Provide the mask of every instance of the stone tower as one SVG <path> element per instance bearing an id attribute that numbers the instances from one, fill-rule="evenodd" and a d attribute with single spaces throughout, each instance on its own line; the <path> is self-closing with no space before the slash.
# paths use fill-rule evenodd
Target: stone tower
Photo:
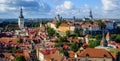
<path id="1" fill-rule="evenodd" d="M 22 8 L 20 10 L 20 15 L 18 19 L 18 24 L 20 29 L 23 29 L 24 27 L 24 18 Z"/>

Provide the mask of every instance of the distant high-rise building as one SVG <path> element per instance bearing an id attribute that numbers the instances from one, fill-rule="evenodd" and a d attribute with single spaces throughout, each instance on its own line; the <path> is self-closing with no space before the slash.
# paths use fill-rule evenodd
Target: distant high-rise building
<path id="1" fill-rule="evenodd" d="M 24 18 L 22 8 L 20 10 L 20 15 L 18 19 L 18 24 L 20 29 L 23 29 L 24 27 Z"/>
<path id="2" fill-rule="evenodd" d="M 89 19 L 92 20 L 93 20 L 93 18 L 92 11 L 90 9 L 89 15 Z"/>

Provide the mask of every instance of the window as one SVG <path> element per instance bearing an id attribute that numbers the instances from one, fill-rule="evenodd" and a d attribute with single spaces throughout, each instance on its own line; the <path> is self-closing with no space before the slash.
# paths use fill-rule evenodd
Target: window
<path id="1" fill-rule="evenodd" d="M 90 54 L 86 54 L 86 61 L 88 61 L 89 55 Z"/>
<path id="2" fill-rule="evenodd" d="M 104 56 L 103 61 L 106 61 L 106 57 L 107 57 L 104 53 Z"/>
<path id="3" fill-rule="evenodd" d="M 77 60 L 80 61 L 80 59 Z"/>
<path id="4" fill-rule="evenodd" d="M 89 57 L 89 54 L 86 54 L 86 57 Z"/>

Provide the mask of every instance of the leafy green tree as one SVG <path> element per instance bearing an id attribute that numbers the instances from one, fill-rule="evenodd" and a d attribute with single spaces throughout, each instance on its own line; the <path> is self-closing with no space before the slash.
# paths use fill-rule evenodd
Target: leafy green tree
<path id="1" fill-rule="evenodd" d="M 65 35 L 64 37 L 60 37 L 59 40 L 59 41 L 64 42 L 68 42 L 67 39 L 67 37 Z"/>
<path id="2" fill-rule="evenodd" d="M 56 32 L 53 28 L 48 27 L 47 29 L 48 35 L 49 36 L 54 36 Z"/>
<path id="3" fill-rule="evenodd" d="M 23 41 L 22 37 L 21 39 L 20 37 L 17 41 L 18 43 L 22 43 Z"/>
<path id="4" fill-rule="evenodd" d="M 93 24 L 93 21 L 91 20 L 86 21 L 90 23 Z"/>
<path id="5" fill-rule="evenodd" d="M 40 26 L 39 22 L 33 22 L 33 27 L 39 27 Z"/>
<path id="6" fill-rule="evenodd" d="M 83 36 L 83 31 L 82 27 L 79 31 L 80 35 L 78 36 L 83 37 L 84 35 Z"/>
<path id="7" fill-rule="evenodd" d="M 102 28 L 100 29 L 104 29 L 106 27 L 105 23 L 104 23 L 100 20 L 96 22 L 98 23 L 98 25 Z"/>
<path id="8" fill-rule="evenodd" d="M 17 59 L 14 61 L 26 61 L 25 57 L 23 56 L 19 56 L 15 58 Z"/>
<path id="9" fill-rule="evenodd" d="M 79 30 L 75 28 L 74 32 L 78 37 L 79 35 Z"/>
<path id="10" fill-rule="evenodd" d="M 61 22 L 57 22 L 56 24 L 56 28 L 58 28 L 60 26 Z"/>
<path id="11" fill-rule="evenodd" d="M 102 36 L 101 34 L 97 34 L 99 35 L 95 35 L 95 37 L 97 40 L 101 40 Z"/>
<path id="12" fill-rule="evenodd" d="M 55 32 L 57 33 L 53 34 L 59 38 L 61 37 L 59 33 Z"/>
<path id="13" fill-rule="evenodd" d="M 81 46 L 81 44 L 77 43 L 73 43 L 69 46 L 71 47 L 69 48 L 75 52 L 77 52 Z"/>
<path id="14" fill-rule="evenodd" d="M 118 34 L 112 34 L 111 37 L 112 40 L 118 43 L 120 43 L 120 35 Z"/>
<path id="15" fill-rule="evenodd" d="M 100 41 L 96 40 L 89 40 L 88 44 L 89 42 L 89 46 L 87 47 L 92 48 L 93 48 L 99 45 L 100 45 Z"/>
<path id="16" fill-rule="evenodd" d="M 16 53 L 17 51 L 17 49 L 15 48 L 11 48 L 13 49 L 7 49 L 6 52 L 11 53 Z"/>
<path id="17" fill-rule="evenodd" d="M 116 58 L 117 56 L 116 61 L 120 61 L 120 52 L 118 52 L 116 56 Z"/>
<path id="18" fill-rule="evenodd" d="M 120 43 L 120 35 L 117 35 L 116 39 L 115 37 L 115 42 Z"/>
<path id="19" fill-rule="evenodd" d="M 65 50 L 63 51 L 64 55 L 68 57 L 69 53 L 68 55 L 68 51 Z"/>
<path id="20" fill-rule="evenodd" d="M 70 31 L 66 31 L 66 36 L 70 36 L 71 35 Z"/>

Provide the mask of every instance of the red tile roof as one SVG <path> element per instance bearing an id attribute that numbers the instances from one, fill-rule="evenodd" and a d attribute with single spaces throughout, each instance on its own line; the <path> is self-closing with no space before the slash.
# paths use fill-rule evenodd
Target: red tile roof
<path id="1" fill-rule="evenodd" d="M 82 52 L 77 55 L 81 57 L 86 57 L 86 55 L 89 55 L 89 57 L 98 58 L 103 58 L 105 56 L 108 58 L 112 58 L 111 54 L 107 51 L 104 49 L 96 49 L 92 48 L 88 48 L 86 49 Z"/>
<path id="2" fill-rule="evenodd" d="M 13 44 L 17 44 L 17 42 L 18 38 L 12 38 L 6 37 L 2 37 L 1 39 L 0 37 L 0 42 L 9 43 Z"/>
<path id="3" fill-rule="evenodd" d="M 26 60 L 30 60 L 30 56 L 28 52 L 25 50 L 23 52 L 24 57 L 25 55 Z"/>
<path id="4" fill-rule="evenodd" d="M 69 52 L 69 57 L 71 58 L 75 58 L 74 57 L 75 52 L 73 51 L 69 51 L 68 54 Z"/>
<path id="5" fill-rule="evenodd" d="M 58 50 L 54 48 L 53 49 L 45 50 L 40 50 L 40 51 L 43 55 L 47 55 L 51 53 L 54 53 Z"/>

